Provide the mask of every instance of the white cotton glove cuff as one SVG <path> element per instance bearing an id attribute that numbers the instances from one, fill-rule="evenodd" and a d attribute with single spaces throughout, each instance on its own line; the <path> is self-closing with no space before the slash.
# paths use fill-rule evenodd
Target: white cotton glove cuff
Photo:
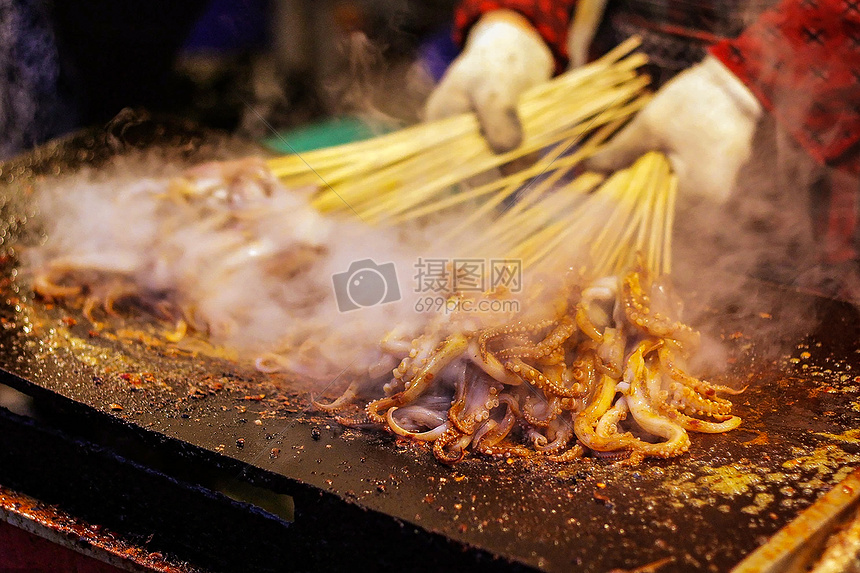
<path id="1" fill-rule="evenodd" d="M 733 99 L 737 105 L 740 112 L 745 113 L 755 121 L 759 119 L 763 112 L 763 107 L 756 97 L 743 82 L 718 59 L 709 55 L 697 66 L 701 68 L 703 74 L 709 74 L 714 85 L 721 86 L 729 97 Z"/>
<path id="2" fill-rule="evenodd" d="M 663 151 L 667 154 L 679 179 L 681 193 L 706 197 L 717 202 L 725 202 L 734 187 L 739 169 L 749 160 L 753 136 L 757 123 L 763 112 L 761 104 L 744 84 L 716 58 L 708 55 L 702 62 L 681 73 L 659 90 L 653 99 L 622 132 L 617 135 L 587 163 L 590 168 L 611 171 L 627 166 L 641 154 L 654 149 Z"/>
<path id="3" fill-rule="evenodd" d="M 499 10 L 487 14 L 472 28 L 463 52 L 451 65 L 427 103 L 426 116 L 429 121 L 471 111 L 476 113 L 485 137 L 494 152 L 504 152 L 516 147 L 522 142 L 522 129 L 515 109 L 519 96 L 529 88 L 550 79 L 555 61 L 547 45 L 526 19 L 514 12 Z"/>

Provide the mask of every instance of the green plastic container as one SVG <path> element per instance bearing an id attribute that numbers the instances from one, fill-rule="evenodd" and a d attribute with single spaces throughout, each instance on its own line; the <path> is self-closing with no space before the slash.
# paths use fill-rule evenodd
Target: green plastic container
<path id="1" fill-rule="evenodd" d="M 333 118 L 319 122 L 300 128 L 281 133 L 263 140 L 263 145 L 278 154 L 301 153 L 314 150 L 367 139 L 394 130 L 393 126 L 377 122 L 373 123 L 354 117 L 345 116 Z"/>

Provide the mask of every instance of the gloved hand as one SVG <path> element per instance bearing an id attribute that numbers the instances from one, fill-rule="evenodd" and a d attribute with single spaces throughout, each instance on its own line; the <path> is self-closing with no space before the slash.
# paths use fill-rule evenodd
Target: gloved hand
<path id="1" fill-rule="evenodd" d="M 426 119 L 433 120 L 471 111 L 476 113 L 486 140 L 494 152 L 501 153 L 515 148 L 522 142 L 522 128 L 516 110 L 517 101 L 521 93 L 531 87 L 549 79 L 553 71 L 553 56 L 541 37 L 526 19 L 515 11 L 497 10 L 486 14 L 473 26 L 463 51 L 451 65 L 426 104 Z"/>
<path id="2" fill-rule="evenodd" d="M 602 171 L 613 171 L 627 166 L 646 151 L 659 150 L 665 152 L 678 176 L 680 192 L 705 197 L 717 202 L 725 201 L 733 189 L 739 169 L 749 159 L 752 139 L 757 123 L 763 112 L 761 104 L 743 83 L 716 58 L 708 55 L 703 61 L 679 74 L 659 90 L 652 101 L 619 133 L 602 149 L 586 162 L 586 167 Z"/>

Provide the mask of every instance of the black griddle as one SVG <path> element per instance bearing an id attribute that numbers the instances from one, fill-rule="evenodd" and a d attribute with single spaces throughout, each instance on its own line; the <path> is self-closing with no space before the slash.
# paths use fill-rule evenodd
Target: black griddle
<path id="1" fill-rule="evenodd" d="M 750 388 L 732 400 L 744 422 L 739 429 L 723 435 L 693 435 L 689 454 L 669 460 L 647 460 L 634 468 L 609 460 L 587 458 L 571 464 L 474 457 L 452 467 L 439 464 L 425 448 L 405 443 L 382 431 L 345 428 L 311 407 L 301 381 L 259 373 L 228 360 L 175 353 L 146 341 L 115 340 L 95 332 L 78 312 L 32 300 L 24 277 L 15 276 L 17 250 L 38 235 L 23 197 L 35 178 L 55 176 L 82 164 L 97 166 L 115 154 L 147 149 L 191 161 L 253 148 L 188 125 L 129 112 L 104 129 L 88 131 L 1 166 L 4 268 L 0 305 L 0 381 L 33 397 L 35 416 L 25 417 L 0 409 L 0 483 L 120 532 L 148 548 L 214 571 L 322 570 L 331 568 L 589 571 L 628 570 L 654 563 L 659 571 L 727 571 L 860 464 L 860 436 L 853 435 L 860 415 L 860 318 L 854 306 L 751 281 L 750 295 L 762 294 L 762 305 L 753 312 L 733 307 L 705 310 L 719 317 L 731 367 L 726 383 Z M 800 334 L 779 327 L 794 320 L 799 308 L 812 313 L 811 325 Z"/>

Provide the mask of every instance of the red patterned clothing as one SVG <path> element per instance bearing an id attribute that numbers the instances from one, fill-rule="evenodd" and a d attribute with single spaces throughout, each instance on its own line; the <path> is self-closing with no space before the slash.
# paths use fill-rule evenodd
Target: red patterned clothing
<path id="1" fill-rule="evenodd" d="M 818 161 L 860 175 L 860 0 L 784 0 L 764 11 L 737 38 L 720 40 L 709 50 L 743 81 L 777 119 Z M 552 50 L 561 69 L 567 63 L 566 35 L 577 0 L 462 0 L 455 14 L 455 40 L 462 43 L 469 28 L 486 12 L 502 8 L 517 11 L 531 21 Z M 656 20 L 661 15 L 665 21 L 662 29 L 673 23 L 674 2 L 666 1 L 659 14 L 649 14 Z M 633 0 L 619 0 L 610 4 L 617 10 L 624 10 L 638 3 Z M 708 0 L 700 0 L 702 14 L 708 15 Z"/>
<path id="2" fill-rule="evenodd" d="M 860 175 L 860 0 L 785 0 L 765 12 L 736 39 L 722 41 L 712 47 L 710 51 L 741 79 L 776 118 L 818 161 Z"/>
<path id="3" fill-rule="evenodd" d="M 595 51 L 599 52 L 601 47 L 606 49 L 635 33 L 642 38 L 644 51 L 665 74 L 661 74 L 662 79 L 667 79 L 703 56 L 707 46 L 721 39 L 737 36 L 755 16 L 778 0 L 667 0 L 661 3 L 650 0 L 611 0 L 606 18 L 611 21 L 602 37 L 596 42 Z M 462 45 L 469 30 L 484 13 L 499 9 L 511 10 L 521 14 L 532 23 L 554 53 L 559 72 L 568 64 L 566 38 L 570 21 L 578 0 L 462 0 L 455 13 L 455 43 Z"/>
<path id="4" fill-rule="evenodd" d="M 635 32 L 644 38 L 643 50 L 663 69 L 662 81 L 689 64 L 691 55 L 700 58 L 709 43 L 709 51 L 743 81 L 777 120 L 820 163 L 837 169 L 830 176 L 818 223 L 827 261 L 860 260 L 860 196 L 857 177 L 860 173 L 860 0 L 744 0 L 747 10 L 740 10 L 740 0 L 701 0 L 691 1 L 611 0 L 606 17 L 623 38 Z M 487 11 L 503 8 L 517 11 L 530 20 L 554 52 L 560 70 L 567 64 L 566 35 L 577 0 L 463 0 L 457 11 L 455 39 L 463 40 L 470 27 Z M 697 56 L 695 42 L 702 44 Z"/>
<path id="5" fill-rule="evenodd" d="M 860 0 L 782 0 L 777 6 L 766 11 L 737 38 L 716 43 L 710 51 L 745 83 L 782 126 L 819 162 L 837 169 L 830 176 L 827 206 L 816 225 L 822 232 L 821 240 L 826 261 L 833 263 L 860 259 L 860 195 L 857 177 L 860 173 Z"/>

